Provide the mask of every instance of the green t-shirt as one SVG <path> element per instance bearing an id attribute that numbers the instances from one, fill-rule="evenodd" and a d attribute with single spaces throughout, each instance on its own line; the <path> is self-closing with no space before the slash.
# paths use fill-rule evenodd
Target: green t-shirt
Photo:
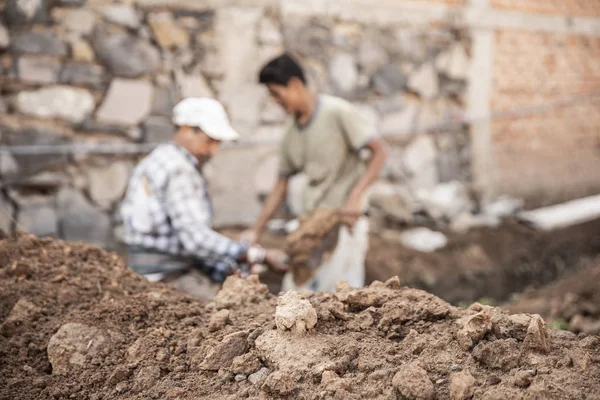
<path id="1" fill-rule="evenodd" d="M 279 172 L 281 176 L 290 176 L 304 171 L 308 178 L 308 184 L 303 195 L 303 212 L 307 213 L 317 208 L 338 208 L 342 207 L 353 188 L 366 169 L 366 162 L 360 158 L 359 151 L 376 135 L 376 128 L 367 122 L 352 104 L 343 99 L 327 95 L 320 95 L 314 112 L 309 122 L 304 126 L 300 126 L 295 122 L 289 127 L 284 136 L 281 149 Z"/>

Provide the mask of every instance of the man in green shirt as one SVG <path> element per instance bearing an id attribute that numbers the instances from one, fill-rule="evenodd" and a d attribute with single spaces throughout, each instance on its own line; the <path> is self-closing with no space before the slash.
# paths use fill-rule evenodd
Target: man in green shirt
<path id="1" fill-rule="evenodd" d="M 308 178 L 308 184 L 303 194 L 303 213 L 308 213 L 317 208 L 341 209 L 354 223 L 351 229 L 344 227 L 340 233 L 338 244 L 330 260 L 317 270 L 312 280 L 301 287 L 296 286 L 288 273 L 284 281 L 283 289 L 308 289 L 318 291 L 334 291 L 336 281 L 345 280 L 353 286 L 364 286 L 364 262 L 368 245 L 368 219 L 365 215 L 367 206 L 367 189 L 376 180 L 387 158 L 384 141 L 377 136 L 376 127 L 366 121 L 352 104 L 343 99 L 327 95 L 314 95 L 308 90 L 304 73 L 300 65 L 289 54 L 283 54 L 266 64 L 260 72 L 259 81 L 266 86 L 275 100 L 293 119 L 284 136 L 280 153 L 279 177 L 254 227 L 246 237 L 251 242 L 258 241 L 267 223 L 285 198 L 289 178 L 296 173 L 304 172 Z M 359 153 L 364 149 L 370 150 L 370 157 L 365 161 Z"/>

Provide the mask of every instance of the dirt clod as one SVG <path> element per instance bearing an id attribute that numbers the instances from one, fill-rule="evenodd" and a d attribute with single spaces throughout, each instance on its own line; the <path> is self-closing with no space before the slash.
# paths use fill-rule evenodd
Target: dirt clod
<path id="1" fill-rule="evenodd" d="M 230 310 L 224 309 L 215 313 L 211 318 L 209 325 L 209 331 L 214 332 L 222 329 L 229 323 L 230 319 Z"/>
<path id="2" fill-rule="evenodd" d="M 99 329 L 81 324 L 77 323 L 69 323 L 60 327 L 57 333 L 50 338 L 47 349 L 49 361 L 52 365 L 53 374 L 62 375 L 68 374 L 72 365 L 83 366 L 90 361 L 90 359 L 102 352 L 108 353 L 109 343 L 105 335 L 103 335 Z"/>
<path id="3" fill-rule="evenodd" d="M 223 338 L 222 342 L 209 351 L 204 361 L 200 366 L 201 369 L 208 370 L 217 371 L 222 368 L 226 368 L 230 366 L 235 358 L 245 353 L 248 347 L 247 340 L 248 333 L 244 331 L 241 331 L 227 335 Z"/>
<path id="4" fill-rule="evenodd" d="M 248 380 L 253 384 L 260 387 L 270 373 L 270 369 L 262 367 L 259 371 L 248 376 Z"/>
<path id="5" fill-rule="evenodd" d="M 290 374 L 282 371 L 275 371 L 268 376 L 263 384 L 262 388 L 269 393 L 277 395 L 288 395 L 293 393 L 296 389 L 295 383 Z"/>
<path id="6" fill-rule="evenodd" d="M 465 400 L 469 399 L 473 396 L 475 388 L 476 381 L 475 379 L 468 370 L 452 374 L 450 381 L 450 394 L 452 400 Z"/>
<path id="7" fill-rule="evenodd" d="M 290 291 L 279 297 L 275 314 L 275 320 L 277 327 L 280 331 L 285 331 L 289 330 L 296 334 L 300 335 L 304 334 L 315 326 L 317 322 L 317 314 L 314 308 L 308 300 L 302 298 L 295 292 Z"/>
<path id="8" fill-rule="evenodd" d="M 461 345 L 465 350 L 470 348 L 479 342 L 484 337 L 486 333 L 492 329 L 492 323 L 491 314 L 487 309 L 468 318 L 462 329 L 459 332 L 459 341 Z"/>
<path id="9" fill-rule="evenodd" d="M 398 391 L 400 395 L 409 400 L 432 400 L 435 396 L 434 386 L 425 370 L 415 363 L 413 363 L 403 367 L 393 378 L 392 384 Z"/>
<path id="10" fill-rule="evenodd" d="M 248 353 L 234 358 L 231 367 L 231 371 L 235 374 L 239 374 L 250 375 L 258 371 L 262 366 L 262 365 L 258 357 L 253 353 Z"/>
<path id="11" fill-rule="evenodd" d="M 538 315 L 534 315 L 531 320 L 526 334 L 525 341 L 525 345 L 531 349 L 544 352 L 548 351 L 550 347 L 550 341 L 548 333 L 547 326 L 544 320 Z"/>

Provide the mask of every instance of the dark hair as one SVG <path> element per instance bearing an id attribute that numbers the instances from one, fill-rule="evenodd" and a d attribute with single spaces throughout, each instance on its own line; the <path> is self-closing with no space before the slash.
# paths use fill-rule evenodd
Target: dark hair
<path id="1" fill-rule="evenodd" d="M 301 66 L 290 54 L 285 53 L 268 62 L 261 70 L 259 74 L 259 82 L 262 84 L 270 84 L 287 85 L 292 77 L 298 78 L 302 83 L 306 84 L 305 76 Z"/>

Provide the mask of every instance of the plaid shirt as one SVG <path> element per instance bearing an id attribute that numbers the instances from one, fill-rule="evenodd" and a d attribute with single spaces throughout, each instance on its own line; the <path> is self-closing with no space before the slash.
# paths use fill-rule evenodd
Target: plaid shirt
<path id="1" fill-rule="evenodd" d="M 124 200 L 121 206 L 121 214 L 124 222 L 125 234 L 124 241 L 131 246 L 139 246 L 144 248 L 169 254 L 191 256 L 200 260 L 204 269 L 214 281 L 220 282 L 238 266 L 238 261 L 247 249 L 246 245 L 232 240 L 212 230 L 213 209 L 204 179 L 201 174 L 199 162 L 188 151 L 173 143 L 160 145 L 138 165 L 132 174 Z"/>

